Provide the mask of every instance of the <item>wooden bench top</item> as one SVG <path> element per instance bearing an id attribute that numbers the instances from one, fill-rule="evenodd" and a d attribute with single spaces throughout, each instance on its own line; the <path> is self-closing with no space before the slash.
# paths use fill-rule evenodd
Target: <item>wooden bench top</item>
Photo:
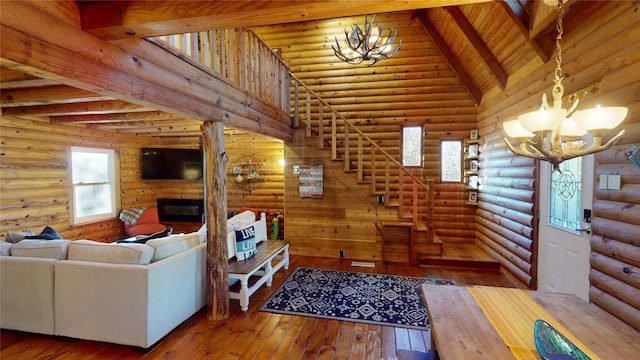
<path id="1" fill-rule="evenodd" d="M 240 274 L 248 274 L 254 271 L 258 267 L 289 245 L 289 242 L 277 240 L 266 240 L 257 244 L 257 254 L 246 260 L 241 261 L 237 261 L 235 257 L 231 258 L 229 261 L 229 273 Z"/>

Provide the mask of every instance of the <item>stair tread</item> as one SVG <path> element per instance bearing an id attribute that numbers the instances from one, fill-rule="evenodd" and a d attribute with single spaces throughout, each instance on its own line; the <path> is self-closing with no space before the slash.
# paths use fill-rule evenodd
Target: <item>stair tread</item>
<path id="1" fill-rule="evenodd" d="M 417 231 L 427 231 L 428 229 L 427 224 L 422 221 L 419 220 L 415 222 L 416 230 Z"/>

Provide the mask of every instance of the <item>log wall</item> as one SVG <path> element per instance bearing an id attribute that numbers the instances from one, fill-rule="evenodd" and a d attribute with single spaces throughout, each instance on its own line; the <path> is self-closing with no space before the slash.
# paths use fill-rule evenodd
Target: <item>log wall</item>
<path id="1" fill-rule="evenodd" d="M 639 286 L 638 282 L 640 217 L 637 210 L 640 205 L 640 169 L 634 168 L 624 155 L 632 143 L 640 144 L 640 47 L 635 39 L 640 37 L 640 10 L 635 2 L 607 2 L 591 19 L 564 36 L 563 57 L 565 95 L 601 81 L 600 93 L 579 104 L 578 108 L 588 108 L 600 104 L 611 106 L 627 106 L 629 110 L 626 120 L 619 128 L 627 128 L 626 136 L 614 148 L 596 155 L 596 166 L 591 245 L 592 249 L 590 301 L 640 330 L 640 307 L 637 300 Z M 510 274 L 532 288 L 536 288 L 536 243 L 538 167 L 534 160 L 512 155 L 504 145 L 501 132 L 501 122 L 538 107 L 542 93 L 550 91 L 555 60 L 543 64 L 536 60 L 510 76 L 507 88 L 503 91 L 495 89 L 485 94 L 478 112 L 481 141 L 481 182 L 476 224 L 478 243 L 500 261 Z M 598 190 L 598 178 L 600 174 L 622 174 L 622 187 L 619 191 Z"/>
<path id="2" fill-rule="evenodd" d="M 270 47 L 279 49 L 283 61 L 288 64 L 292 73 L 372 139 L 387 152 L 399 159 L 401 124 L 422 124 L 425 131 L 423 166 L 415 175 L 426 183 L 427 179 L 436 179 L 434 216 L 435 228 L 443 241 L 473 242 L 475 236 L 472 224 L 475 209 L 465 204 L 467 197 L 465 185 L 461 183 L 439 184 L 440 172 L 440 140 L 462 140 L 468 137 L 470 130 L 476 127 L 476 113 L 475 102 L 440 53 L 435 44 L 409 12 L 376 15 L 375 22 L 386 28 L 392 27 L 398 30 L 397 38 L 403 41 L 401 49 L 393 58 L 384 60 L 373 66 L 346 64 L 336 58 L 331 47 L 337 37 L 344 37 L 342 29 L 364 23 L 364 17 L 353 17 L 251 28 Z M 309 201 L 290 203 L 296 196 L 289 196 L 291 186 L 296 187 L 297 183 L 289 184 L 285 175 L 287 191 L 286 208 L 288 220 L 299 214 L 304 220 L 307 228 L 315 234 L 326 227 L 324 216 L 308 218 L 308 214 L 318 211 L 318 202 Z M 296 249 L 297 253 L 305 255 L 317 255 L 320 248 L 327 247 L 327 256 L 338 257 L 334 242 L 318 238 L 314 245 Z M 376 260 L 381 255 L 367 250 L 363 259 Z M 379 187 L 384 188 L 384 169 L 378 168 Z M 300 238 L 291 238 L 288 226 L 287 238 L 295 249 Z M 301 124 L 305 123 L 304 104 L 300 104 Z M 354 134 L 350 151 L 354 156 L 357 148 Z M 390 183 L 397 188 L 398 181 L 397 170 Z M 322 212 L 332 212 L 331 204 L 327 203 Z M 312 102 L 312 114 L 318 114 L 317 104 Z M 356 249 L 358 244 L 354 239 L 350 245 L 341 245 Z M 354 211 L 360 211 L 357 202 L 351 202 Z M 419 212 L 426 215 L 427 209 L 422 207 Z M 369 194 L 369 188 L 364 188 L 363 195 Z M 317 138 L 310 143 L 317 148 Z M 312 121 L 317 122 L 319 117 L 312 115 Z M 330 115 L 325 115 L 326 125 Z M 325 177 L 325 184 L 332 179 Z M 356 174 L 346 174 L 354 178 Z M 326 128 L 325 135 L 331 131 Z"/>
<path id="3" fill-rule="evenodd" d="M 70 146 L 104 147 L 115 149 L 118 157 L 124 153 L 123 149 L 131 144 L 138 144 L 139 140 L 134 136 L 127 136 L 104 132 L 82 127 L 55 125 L 44 122 L 5 117 L 0 117 L 0 140 L 2 156 L 0 170 L 0 201 L 2 205 L 0 209 L 0 238 L 4 239 L 8 230 L 17 231 L 28 229 L 38 233 L 46 226 L 51 226 L 65 239 L 90 239 L 100 241 L 113 241 L 123 237 L 124 233 L 122 222 L 116 219 L 77 226 L 71 226 L 70 203 L 69 152 Z M 138 204 L 145 207 L 150 198 L 140 197 Z"/>
<path id="4" fill-rule="evenodd" d="M 116 240 L 125 236 L 122 222 L 117 219 L 72 227 L 69 212 L 70 190 L 68 162 L 70 146 L 104 147 L 116 149 L 120 165 L 120 198 L 119 209 L 133 207 L 155 207 L 157 198 L 202 199 L 204 195 L 202 181 L 141 180 L 140 167 L 140 152 L 143 147 L 201 148 L 199 138 L 144 137 L 97 130 L 81 126 L 70 126 L 3 116 L 0 121 L 0 240 L 9 230 L 18 231 L 29 229 L 37 233 L 47 226 L 51 226 L 67 239 L 89 239 L 107 242 Z M 268 212 L 284 212 L 284 190 L 281 167 L 277 161 L 282 158 L 283 148 L 282 142 L 257 135 L 228 130 L 225 136 L 229 158 L 247 153 L 256 154 L 265 164 L 264 175 L 266 179 L 260 191 L 243 195 L 229 186 L 228 199 L 228 210 L 237 211 L 243 206 L 255 207 Z M 179 232 L 201 227 L 197 224 L 190 227 L 180 227 Z"/>

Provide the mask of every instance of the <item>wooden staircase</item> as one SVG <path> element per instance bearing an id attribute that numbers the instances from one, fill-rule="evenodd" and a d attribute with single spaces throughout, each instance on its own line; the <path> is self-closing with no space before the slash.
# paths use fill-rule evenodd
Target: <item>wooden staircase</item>
<path id="1" fill-rule="evenodd" d="M 318 149 L 325 149 L 331 152 L 330 160 L 343 162 L 343 172 L 355 174 L 357 184 L 369 184 L 369 197 L 382 197 L 385 206 L 397 208 L 397 220 L 385 220 L 377 222 L 376 227 L 382 239 L 382 261 L 403 262 L 417 265 L 421 256 L 442 254 L 442 242 L 437 236 L 433 227 L 433 195 L 434 191 L 433 180 L 429 179 L 426 184 L 422 182 L 399 162 L 364 133 L 316 94 L 291 73 L 290 75 L 294 84 L 294 101 L 293 128 L 301 129 L 300 119 L 305 113 L 303 129 L 307 138 L 317 137 Z M 419 202 L 426 199 L 426 215 L 419 216 Z M 398 183 L 397 190 L 391 186 L 392 172 L 398 174 Z M 330 114 L 330 118 L 325 120 L 326 114 Z M 300 112 L 302 105 L 305 111 Z"/>
<path id="2" fill-rule="evenodd" d="M 369 184 L 368 196 L 383 198 L 385 207 L 396 208 L 397 219 L 386 219 L 375 224 L 378 233 L 382 239 L 383 261 L 400 262 L 429 267 L 458 267 L 478 269 L 494 269 L 500 265 L 475 244 L 449 244 L 441 242 L 434 228 L 433 205 L 434 182 L 431 178 L 424 183 L 398 161 L 297 78 L 286 67 L 256 35 L 245 29 L 228 29 L 224 30 L 174 35 L 156 38 L 156 43 L 161 46 L 174 48 L 193 60 L 195 64 L 201 64 L 244 91 L 285 113 L 290 114 L 294 131 L 302 130 L 307 138 L 317 137 L 318 149 L 329 149 L 331 160 L 343 162 L 343 172 L 354 174 L 357 184 Z M 290 81 L 294 84 L 294 113 L 291 115 L 290 88 L 281 85 Z M 239 54 L 254 53 L 255 59 L 249 62 L 237 62 L 235 58 L 246 59 Z M 302 129 L 299 121 L 303 116 L 305 121 Z M 390 184 L 391 178 L 398 179 L 397 184 Z M 251 65 L 258 63 L 267 65 L 258 67 Z"/>

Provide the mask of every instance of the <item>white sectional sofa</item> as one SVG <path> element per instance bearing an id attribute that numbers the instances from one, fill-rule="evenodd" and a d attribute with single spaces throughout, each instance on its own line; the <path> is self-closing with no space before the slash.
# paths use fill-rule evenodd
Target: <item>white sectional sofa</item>
<path id="1" fill-rule="evenodd" d="M 54 316 L 54 267 L 58 259 L 48 258 L 39 258 L 4 256 L 0 256 L 0 328 L 55 335 Z"/>
<path id="2" fill-rule="evenodd" d="M 16 244 L 2 243 L 0 262 L 0 328 L 54 335 L 149 348 L 177 326 L 206 305 L 206 231 L 203 227 L 200 231 L 188 234 L 180 234 L 149 240 L 144 244 L 103 243 L 87 240 L 22 240 Z M 265 214 L 256 222 L 255 215 L 249 211 L 240 214 L 228 221 L 228 233 L 229 258 L 234 262 L 235 230 L 253 226 L 260 242 L 267 238 Z"/>
<path id="3" fill-rule="evenodd" d="M 0 324 L 1 328 L 115 343 L 148 348 L 193 314 L 206 305 L 206 244 L 202 235 L 197 232 L 150 240 L 145 244 L 110 244 L 84 240 L 71 241 L 61 240 L 54 242 L 67 245 L 59 257 L 30 257 L 27 248 L 36 255 L 51 256 L 43 252 L 42 247 L 51 247 L 53 240 L 24 240 L 10 247 L 12 256 L 0 256 L 1 287 L 0 292 Z"/>

